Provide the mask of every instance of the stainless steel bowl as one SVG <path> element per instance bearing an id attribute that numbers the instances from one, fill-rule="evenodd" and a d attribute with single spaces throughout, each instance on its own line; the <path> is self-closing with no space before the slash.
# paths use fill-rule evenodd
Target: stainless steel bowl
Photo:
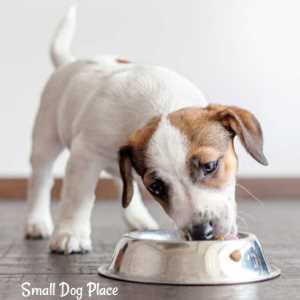
<path id="1" fill-rule="evenodd" d="M 186 241 L 176 231 L 164 231 L 159 230 L 153 231 L 132 232 L 124 235 L 118 244 L 113 255 L 112 262 L 108 265 L 101 266 L 98 271 L 103 276 L 116 279 L 130 281 L 146 283 L 190 285 L 212 285 L 246 283 L 267 280 L 276 277 L 280 275 L 280 270 L 274 266 L 270 265 L 264 255 L 260 244 L 255 235 L 248 233 L 239 233 L 239 240 L 211 241 Z"/>

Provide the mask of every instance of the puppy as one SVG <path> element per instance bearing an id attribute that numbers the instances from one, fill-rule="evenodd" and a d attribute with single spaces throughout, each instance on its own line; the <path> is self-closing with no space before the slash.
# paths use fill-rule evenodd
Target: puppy
<path id="1" fill-rule="evenodd" d="M 75 27 L 76 11 L 73 6 L 62 21 L 54 38 L 51 49 L 52 59 L 56 69 L 44 89 L 33 131 L 31 160 L 32 174 L 29 186 L 26 234 L 28 238 L 45 238 L 51 235 L 50 246 L 52 251 L 66 253 L 91 251 L 91 238 L 90 218 L 94 200 L 94 191 L 100 173 L 105 170 L 114 176 L 119 185 L 123 184 L 122 202 L 126 220 L 135 229 L 157 229 L 158 225 L 142 203 L 138 183 L 138 179 L 159 203 L 178 228 L 186 232 L 194 239 L 209 239 L 221 236 L 237 235 L 235 191 L 235 180 L 238 164 L 233 141 L 236 135 L 251 156 L 263 165 L 268 164 L 263 152 L 263 138 L 260 124 L 253 114 L 239 107 L 216 105 L 208 105 L 201 91 L 186 79 L 174 72 L 162 67 L 136 64 L 119 57 L 107 56 L 78 60 L 70 53 L 70 46 Z M 52 168 L 57 156 L 67 147 L 70 151 L 70 156 L 67 164 L 58 218 L 54 231 L 50 210 L 50 191 L 52 183 Z"/>

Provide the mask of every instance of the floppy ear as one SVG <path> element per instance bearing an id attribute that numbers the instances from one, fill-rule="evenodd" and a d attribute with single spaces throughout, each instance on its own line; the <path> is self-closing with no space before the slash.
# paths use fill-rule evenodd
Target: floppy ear
<path id="1" fill-rule="evenodd" d="M 133 184 L 132 167 L 131 156 L 132 150 L 131 146 L 125 146 L 119 149 L 119 166 L 121 177 L 123 182 L 122 203 L 123 208 L 127 208 L 130 203 L 133 196 Z"/>
<path id="2" fill-rule="evenodd" d="M 226 128 L 235 135 L 238 136 L 242 144 L 249 154 L 257 161 L 263 165 L 268 165 L 268 162 L 263 152 L 263 135 L 261 127 L 259 122 L 254 115 L 250 112 L 246 110 L 233 106 L 225 106 L 217 112 L 217 116 L 218 120 L 222 122 L 225 128 Z"/>

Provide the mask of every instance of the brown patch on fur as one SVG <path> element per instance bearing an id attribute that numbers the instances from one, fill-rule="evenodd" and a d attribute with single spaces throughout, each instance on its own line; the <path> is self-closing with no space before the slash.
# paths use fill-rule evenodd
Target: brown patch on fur
<path id="1" fill-rule="evenodd" d="M 196 181 L 197 175 L 193 169 L 198 167 L 190 163 L 191 159 L 196 158 L 202 164 L 214 161 L 219 159 L 219 165 L 217 170 L 210 175 L 205 177 L 200 174 L 199 179 L 208 186 L 213 187 L 220 187 L 225 184 L 227 180 L 233 176 L 237 168 L 237 158 L 234 151 L 233 138 L 237 134 L 242 144 L 251 156 L 259 162 L 266 165 L 267 161 L 263 153 L 263 140 L 262 131 L 259 123 L 253 114 L 246 110 L 234 106 L 210 105 L 205 108 L 191 107 L 182 109 L 172 113 L 169 116 L 170 122 L 176 127 L 188 138 L 189 144 L 189 149 L 187 165 L 191 169 L 190 173 L 193 181 Z"/>
<path id="2" fill-rule="evenodd" d="M 234 150 L 233 141 L 231 141 L 228 145 L 228 147 L 223 157 L 219 159 L 219 164 L 218 168 L 215 173 L 212 174 L 212 176 L 207 176 L 201 183 L 210 188 L 219 188 L 223 187 L 227 183 L 229 179 L 234 178 L 235 174 L 236 174 L 238 162 L 236 154 Z"/>
<path id="3" fill-rule="evenodd" d="M 143 182 L 146 187 L 150 186 L 154 181 L 155 177 L 154 178 L 153 173 L 150 169 L 149 171 L 146 171 L 143 177 Z M 168 213 L 169 209 L 169 203 L 168 199 L 159 199 L 161 198 L 154 196 L 156 195 L 151 194 L 152 197 L 158 202 L 159 202 L 163 209 Z"/>
<path id="4" fill-rule="evenodd" d="M 263 139 L 260 125 L 254 115 L 247 111 L 233 106 L 211 105 L 205 108 L 194 107 L 184 108 L 169 114 L 170 123 L 181 131 L 187 138 L 189 142 L 189 150 L 187 154 L 187 167 L 190 168 L 190 175 L 193 182 L 201 184 L 211 188 L 220 188 L 226 185 L 228 181 L 234 177 L 237 169 L 237 157 L 234 150 L 233 139 L 237 134 L 243 145 L 250 155 L 263 164 L 268 164 L 262 150 Z M 132 181 L 131 168 L 132 166 L 143 179 L 147 172 L 146 159 L 146 152 L 147 146 L 162 117 L 154 117 L 143 127 L 134 132 L 129 138 L 129 141 L 125 151 L 120 150 L 120 168 L 123 181 L 125 186 L 123 192 L 123 204 L 128 205 L 132 196 Z M 203 164 L 216 161 L 218 159 L 218 165 L 213 171 L 197 174 L 197 168 L 203 171 L 205 166 Z M 163 207 L 167 211 L 168 202 L 161 201 L 154 196 L 154 197 Z M 199 167 L 193 163 L 192 158 L 196 158 L 195 162 L 200 161 Z"/>
<path id="5" fill-rule="evenodd" d="M 130 61 L 124 58 L 117 58 L 116 61 L 117 63 L 124 64 L 129 64 L 130 62 Z"/>
<path id="6" fill-rule="evenodd" d="M 157 128 L 161 118 L 160 116 L 156 116 L 149 120 L 146 124 L 146 125 L 141 128 L 136 130 L 134 133 L 129 136 L 129 144 L 135 147 L 142 148 L 144 148 L 153 134 Z"/>
<path id="7" fill-rule="evenodd" d="M 132 150 L 132 162 L 138 174 L 143 177 L 147 169 L 147 168 L 145 164 L 145 154 L 147 147 L 149 141 L 153 134 L 157 128 L 161 118 L 159 115 L 158 117 L 154 117 L 143 127 L 137 130 L 131 135 L 130 136 L 128 142 L 128 146 L 130 146 Z"/>
<path id="8" fill-rule="evenodd" d="M 221 150 L 211 146 L 200 146 L 197 148 L 196 149 L 196 145 L 191 145 L 188 155 L 188 157 L 197 157 L 202 164 L 205 164 L 218 159 L 224 155 L 224 151 L 221 151 Z"/>
<path id="9" fill-rule="evenodd" d="M 259 122 L 253 114 L 246 110 L 233 106 L 210 105 L 206 108 L 210 111 L 214 112 L 216 120 L 223 124 L 223 126 L 233 133 L 233 134 L 238 136 L 242 144 L 246 150 L 255 160 L 264 165 L 268 165 L 268 162 L 263 152 L 263 135 L 261 127 Z"/>
<path id="10" fill-rule="evenodd" d="M 171 123 L 181 131 L 188 138 L 189 144 L 189 151 L 187 157 L 187 166 L 190 170 L 190 173 L 193 180 L 212 188 L 219 188 L 225 185 L 230 178 L 234 177 L 237 167 L 237 158 L 234 149 L 232 135 L 216 117 L 216 111 L 211 109 L 203 108 L 185 108 L 171 114 L 169 117 Z M 196 168 L 190 162 L 192 158 L 196 158 L 203 164 L 214 161 L 219 160 L 219 164 L 217 170 L 210 175 L 197 179 L 194 168 Z"/>
<path id="11" fill-rule="evenodd" d="M 161 206 L 166 213 L 169 214 L 170 210 L 170 206 L 169 202 L 163 201 L 159 198 L 154 196 L 155 195 L 151 195 Z"/>
<path id="12" fill-rule="evenodd" d="M 128 144 L 120 148 L 119 153 L 119 167 L 121 176 L 123 183 L 122 203 L 124 208 L 128 207 L 133 195 L 133 185 L 132 166 L 136 171 L 142 178 L 147 170 L 145 163 L 145 152 L 149 141 L 151 137 L 155 131 L 160 121 L 160 117 L 154 117 L 143 127 L 135 131 L 129 138 Z"/>
<path id="13" fill-rule="evenodd" d="M 133 196 L 133 178 L 132 171 L 131 152 L 131 148 L 127 146 L 123 146 L 119 151 L 119 168 L 121 177 L 123 181 L 122 205 L 125 209 L 129 204 Z"/>
<path id="14" fill-rule="evenodd" d="M 198 151 L 199 147 L 203 146 L 207 147 L 211 147 L 220 152 L 224 152 L 226 150 L 228 142 L 230 139 L 230 134 L 224 127 L 215 117 L 215 113 L 205 108 L 191 107 L 182 109 L 170 114 L 169 118 L 172 125 L 178 128 L 187 137 L 190 142 L 190 152 L 192 153 Z"/>

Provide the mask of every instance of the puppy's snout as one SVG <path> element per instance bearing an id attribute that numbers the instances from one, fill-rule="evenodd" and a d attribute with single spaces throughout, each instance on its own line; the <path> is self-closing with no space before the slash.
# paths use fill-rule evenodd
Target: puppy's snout
<path id="1" fill-rule="evenodd" d="M 210 240 L 214 238 L 214 231 L 213 224 L 210 220 L 210 222 L 208 222 L 192 225 L 188 230 L 190 236 L 192 240 Z"/>

